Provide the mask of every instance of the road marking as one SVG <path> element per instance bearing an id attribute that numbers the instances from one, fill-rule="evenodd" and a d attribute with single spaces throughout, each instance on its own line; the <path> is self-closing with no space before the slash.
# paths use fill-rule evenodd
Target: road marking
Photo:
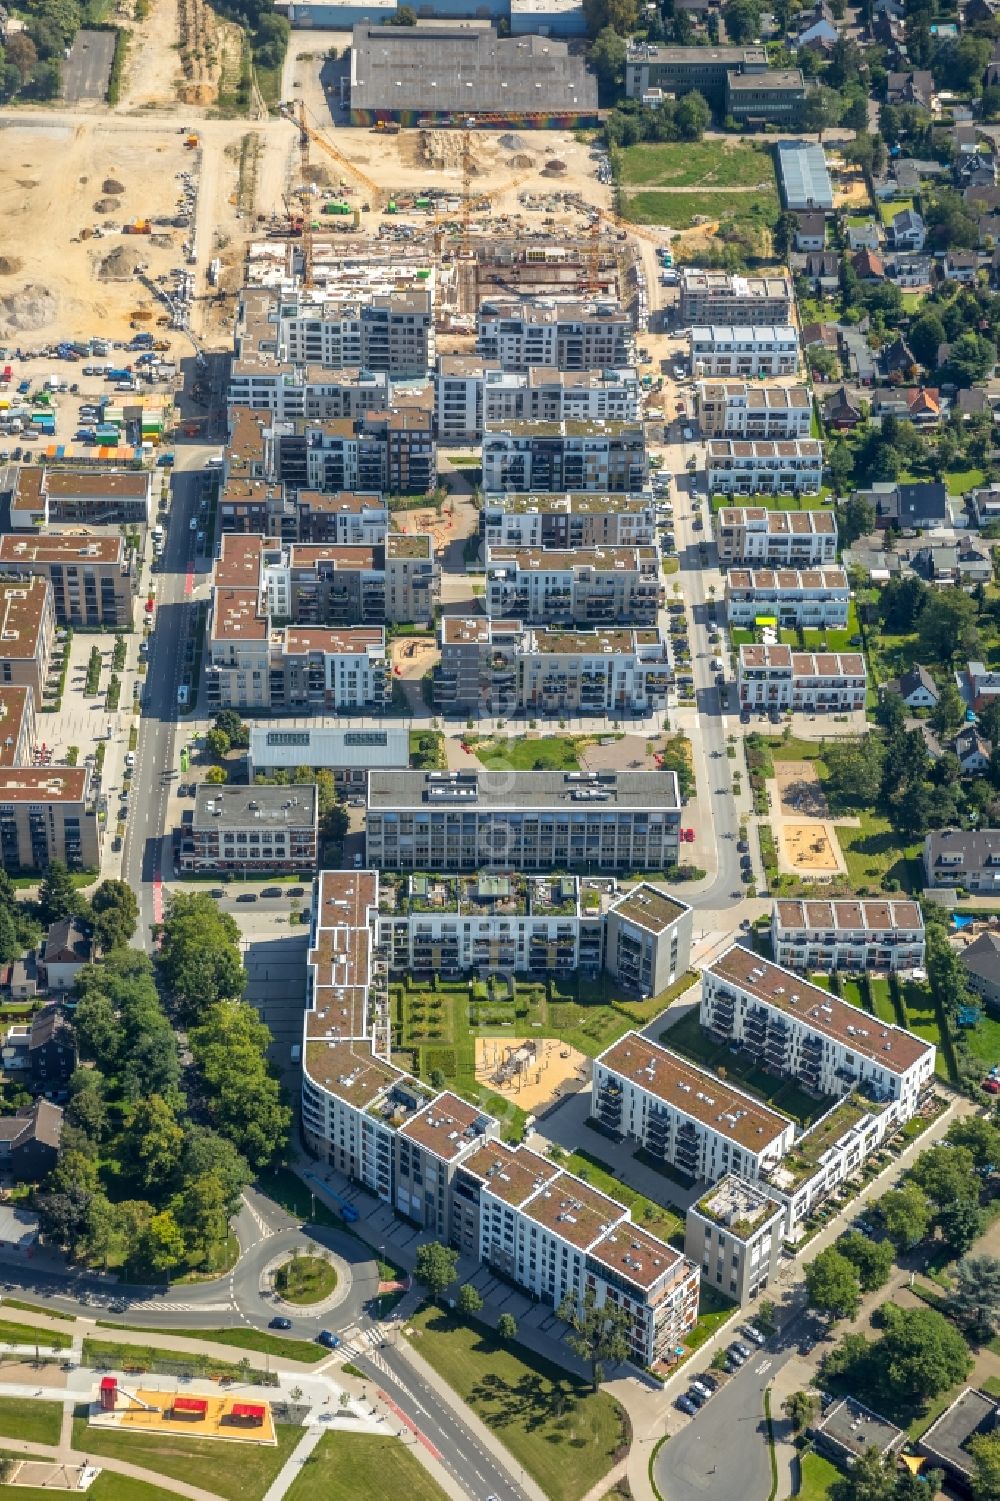
<path id="1" fill-rule="evenodd" d="M 773 1361 L 769 1359 L 762 1362 L 759 1366 L 755 1368 L 755 1373 L 759 1375 L 765 1374 L 771 1367 L 773 1363 Z"/>

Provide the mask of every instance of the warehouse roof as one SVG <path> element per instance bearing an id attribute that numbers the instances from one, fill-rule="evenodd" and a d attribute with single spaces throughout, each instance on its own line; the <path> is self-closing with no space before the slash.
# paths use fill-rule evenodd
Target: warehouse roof
<path id="1" fill-rule="evenodd" d="M 810 208 L 833 209 L 832 187 L 822 145 L 797 141 L 780 141 L 777 146 L 777 160 L 779 177 L 786 207 L 791 210 Z"/>

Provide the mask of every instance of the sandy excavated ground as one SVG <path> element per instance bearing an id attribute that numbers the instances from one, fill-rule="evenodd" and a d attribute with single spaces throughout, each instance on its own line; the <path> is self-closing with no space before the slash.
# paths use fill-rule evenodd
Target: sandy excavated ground
<path id="1" fill-rule="evenodd" d="M 543 1111 L 563 1093 L 568 1085 L 576 1086 L 589 1077 L 590 1063 L 584 1054 L 554 1039 L 477 1038 L 475 1072 L 477 1081 L 499 1094 L 515 1101 L 520 1108 L 533 1113 Z M 495 1077 L 498 1068 L 509 1054 L 522 1047 L 534 1044 L 536 1051 L 535 1060 L 505 1083 L 497 1083 Z"/>

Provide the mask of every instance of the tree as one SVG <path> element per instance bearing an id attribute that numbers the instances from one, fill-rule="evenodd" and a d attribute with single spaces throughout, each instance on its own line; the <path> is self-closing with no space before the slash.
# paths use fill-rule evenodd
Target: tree
<path id="1" fill-rule="evenodd" d="M 605 91 L 615 90 L 623 81 L 627 47 L 627 43 L 612 26 L 608 25 L 601 29 L 595 38 L 590 50 L 589 60 L 597 75 L 599 83 Z"/>
<path id="2" fill-rule="evenodd" d="M 224 768 L 218 765 L 212 765 L 206 771 L 204 777 L 205 782 L 212 785 L 224 785 L 228 780 L 228 773 Z"/>
<path id="3" fill-rule="evenodd" d="M 22 952 L 22 947 L 18 935 L 17 926 L 9 908 L 0 906 L 0 964 L 9 964 L 20 956 Z"/>
<path id="4" fill-rule="evenodd" d="M 859 94 L 854 97 L 843 111 L 840 122 L 844 128 L 863 132 L 868 122 L 868 114 L 869 102 L 865 96 Z"/>
<path id="5" fill-rule="evenodd" d="M 887 1235 L 898 1251 L 908 1250 L 924 1239 L 928 1233 L 932 1218 L 932 1208 L 925 1194 L 915 1183 L 909 1183 L 898 1189 L 889 1191 L 882 1195 L 874 1209 L 880 1217 Z"/>
<path id="6" fill-rule="evenodd" d="M 894 1261 L 894 1251 L 890 1242 L 874 1240 L 858 1231 L 849 1231 L 837 1238 L 836 1249 L 854 1265 L 857 1270 L 862 1293 L 868 1293 L 881 1288 L 888 1281 Z"/>
<path id="7" fill-rule="evenodd" d="M 969 331 L 959 335 L 952 345 L 946 369 L 949 376 L 959 388 L 969 388 L 984 381 L 993 371 L 997 358 L 997 345 L 982 334 Z"/>
<path id="8" fill-rule="evenodd" d="M 1000 1125 L 983 1117 L 969 1115 L 953 1120 L 946 1134 L 946 1140 L 951 1145 L 969 1150 L 976 1168 L 994 1170 L 1000 1166 Z"/>
<path id="9" fill-rule="evenodd" d="M 237 1211 L 243 1191 L 253 1176 L 250 1166 L 231 1141 L 207 1127 L 188 1123 L 180 1166 L 181 1179 L 187 1181 L 209 1173 L 216 1177 L 222 1187 L 228 1216 L 234 1215 Z"/>
<path id="10" fill-rule="evenodd" d="M 517 1323 L 513 1315 L 509 1313 L 503 1313 L 498 1318 L 496 1326 L 496 1333 L 499 1340 L 504 1343 L 508 1343 L 516 1337 L 517 1331 Z"/>
<path id="11" fill-rule="evenodd" d="M 965 721 L 966 705 L 953 679 L 949 676 L 940 687 L 939 698 L 930 715 L 930 722 L 934 729 L 944 736 L 952 735 Z"/>
<path id="12" fill-rule="evenodd" d="M 52 860 L 39 889 L 38 903 L 41 920 L 47 925 L 66 917 L 79 915 L 83 908 L 83 900 L 74 886 L 67 867 L 62 861 Z"/>
<path id="13" fill-rule="evenodd" d="M 130 1137 L 130 1153 L 136 1178 L 146 1190 L 176 1180 L 181 1147 L 183 1142 L 183 1130 L 178 1122 L 174 1104 L 157 1094 L 138 1102 L 129 1113 L 125 1122 Z"/>
<path id="14" fill-rule="evenodd" d="M 818 85 L 808 91 L 803 102 L 798 107 L 796 128 L 804 132 L 816 132 L 821 141 L 823 131 L 836 125 L 840 119 L 841 101 L 836 91 L 823 85 Z"/>
<path id="15" fill-rule="evenodd" d="M 959 655 L 968 655 L 966 648 L 970 632 L 975 633 L 975 602 L 961 590 L 937 592 L 926 597 L 917 626 L 919 651 L 923 657 L 948 665 Z"/>
<path id="16" fill-rule="evenodd" d="M 996 1429 L 992 1432 L 980 1434 L 970 1441 L 969 1447 L 974 1463 L 972 1482 L 972 1494 L 975 1501 L 1000 1501 L 1000 1429 Z"/>
<path id="17" fill-rule="evenodd" d="M 860 1306 L 861 1290 L 858 1268 L 835 1247 L 828 1247 L 805 1266 L 805 1278 L 809 1306 L 837 1318 L 854 1316 Z"/>
<path id="18" fill-rule="evenodd" d="M 847 547 L 859 538 L 874 532 L 876 524 L 876 509 L 874 503 L 859 492 L 851 496 L 838 510 L 838 526 L 843 547 Z M 837 448 L 847 447 L 838 443 Z"/>
<path id="19" fill-rule="evenodd" d="M 965 1146 L 938 1145 L 919 1154 L 909 1172 L 909 1179 L 920 1187 L 934 1206 L 940 1210 L 958 1200 L 978 1199 L 979 1181 L 971 1151 Z"/>
<path id="20" fill-rule="evenodd" d="M 415 1280 L 426 1289 L 433 1302 L 438 1303 L 445 1291 L 454 1281 L 457 1274 L 458 1252 L 438 1242 L 429 1242 L 418 1248 L 413 1274 Z"/>
<path id="21" fill-rule="evenodd" d="M 819 1398 L 815 1392 L 801 1390 L 790 1393 L 783 1403 L 783 1410 L 790 1421 L 794 1434 L 804 1433 L 815 1420 L 819 1412 Z"/>
<path id="22" fill-rule="evenodd" d="M 245 749 L 249 747 L 250 731 L 249 727 L 234 709 L 224 709 L 215 716 L 214 727 L 227 735 L 232 749 Z"/>
<path id="23" fill-rule="evenodd" d="M 794 250 L 796 233 L 798 228 L 797 216 L 793 213 L 785 211 L 779 215 L 772 232 L 772 242 L 775 254 L 781 262 L 786 262 Z"/>
<path id="24" fill-rule="evenodd" d="M 711 124 L 711 110 L 703 96 L 698 91 L 691 91 L 680 98 L 677 102 L 674 113 L 675 123 L 682 139 L 691 141 L 700 140 L 705 131 Z"/>
<path id="25" fill-rule="evenodd" d="M 946 334 L 943 322 L 938 314 L 933 308 L 929 308 L 913 323 L 908 336 L 908 342 L 915 356 L 923 366 L 929 370 L 934 370 L 937 365 L 937 352 L 940 345 L 946 342 Z"/>
<path id="26" fill-rule="evenodd" d="M 91 908 L 94 915 L 94 931 L 99 945 L 105 952 L 128 944 L 135 932 L 138 920 L 138 900 L 132 888 L 124 881 L 116 879 L 105 879 L 100 883 L 91 899 Z"/>
<path id="27" fill-rule="evenodd" d="M 183 1019 L 190 1019 L 221 999 L 241 995 L 247 980 L 239 952 L 239 929 L 231 915 L 222 912 L 209 895 L 179 893 L 171 898 L 162 930 L 163 938 L 159 959 L 165 977 L 178 1002 Z"/>
<path id="28" fill-rule="evenodd" d="M 211 1269 L 224 1250 L 228 1231 L 229 1214 L 224 1185 L 214 1173 L 206 1173 L 186 1182 L 172 1203 L 171 1208 L 176 1221 L 183 1232 L 188 1262 Z"/>
<path id="29" fill-rule="evenodd" d="M 860 738 L 845 738 L 829 744 L 825 749 L 829 786 L 839 801 L 868 807 L 877 800 L 882 783 L 885 749 L 876 737 L 868 735 Z"/>
<path id="30" fill-rule="evenodd" d="M 456 1306 L 459 1312 L 465 1317 L 470 1317 L 481 1312 L 483 1305 L 483 1299 L 475 1288 L 470 1284 L 464 1284 L 459 1290 L 456 1301 Z"/>
<path id="31" fill-rule="evenodd" d="M 231 749 L 231 742 L 227 732 L 217 727 L 208 731 L 205 737 L 206 748 L 211 756 L 217 760 L 223 760 Z"/>
<path id="32" fill-rule="evenodd" d="M 892 1457 L 884 1458 L 873 1445 L 855 1459 L 846 1475 L 833 1484 L 830 1494 L 837 1501 L 896 1501 L 896 1478 L 895 1461 Z"/>
<path id="33" fill-rule="evenodd" d="M 816 345 L 809 348 L 806 352 L 809 365 L 814 375 L 821 379 L 831 381 L 836 379 L 841 373 L 840 361 L 836 353 L 832 350 L 823 345 Z"/>
<path id="34" fill-rule="evenodd" d="M 154 1272 L 168 1272 L 183 1261 L 185 1250 L 184 1236 L 171 1211 L 167 1210 L 152 1216 L 143 1235 L 139 1253 L 143 1262 Z"/>
<path id="35" fill-rule="evenodd" d="M 968 1251 L 982 1233 L 985 1226 L 984 1214 L 977 1199 L 960 1198 L 939 1209 L 936 1219 L 938 1228 L 942 1237 L 956 1255 L 962 1256 Z"/>
<path id="36" fill-rule="evenodd" d="M 571 1326 L 565 1341 L 576 1355 L 590 1364 L 593 1391 L 597 1391 L 602 1380 L 606 1364 L 618 1365 L 629 1357 L 631 1320 L 625 1310 L 613 1304 L 606 1303 L 599 1307 L 594 1292 L 588 1289 L 581 1304 L 572 1292 L 565 1295 L 557 1311 L 558 1317 Z"/>
<path id="37" fill-rule="evenodd" d="M 888 1303 L 881 1310 L 885 1326 L 884 1333 L 873 1349 L 872 1355 L 886 1391 L 898 1402 L 907 1403 L 929 1400 L 965 1378 L 973 1363 L 962 1335 L 944 1315 L 931 1308 L 904 1308 Z"/>
<path id="38" fill-rule="evenodd" d="M 272 1034 L 252 1007 L 240 1001 L 221 1001 L 206 1012 L 202 1024 L 189 1031 L 189 1044 L 204 1081 L 207 1111 L 211 1120 L 234 1144 L 254 1169 L 269 1164 L 284 1150 L 293 1113 L 282 1099 L 279 1082 L 272 1072 L 266 1055 Z"/>
<path id="39" fill-rule="evenodd" d="M 723 11 L 727 34 L 733 43 L 753 42 L 760 36 L 760 10 L 757 0 L 729 0 Z"/>
<path id="40" fill-rule="evenodd" d="M 106 1099 L 106 1082 L 102 1073 L 93 1068 L 77 1068 L 72 1075 L 69 1085 L 71 1098 L 67 1110 L 67 1119 L 82 1130 L 93 1142 L 100 1142 L 108 1129 L 108 1111 Z"/>
<path id="41" fill-rule="evenodd" d="M 620 36 L 627 37 L 636 29 L 638 17 L 638 0 L 584 0 L 583 11 L 588 34 L 595 38 L 606 27 L 611 26 Z"/>

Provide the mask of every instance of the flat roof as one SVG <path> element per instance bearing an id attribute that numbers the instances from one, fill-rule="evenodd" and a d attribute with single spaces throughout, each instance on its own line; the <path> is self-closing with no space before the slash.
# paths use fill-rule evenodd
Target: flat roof
<path id="1" fill-rule="evenodd" d="M 786 1134 L 792 1126 L 791 1120 L 679 1055 L 633 1031 L 626 1034 L 598 1057 L 597 1062 L 726 1139 L 758 1154 Z"/>
<path id="2" fill-rule="evenodd" d="M 433 542 L 430 534 L 409 534 L 390 532 L 386 538 L 386 558 L 391 559 L 428 559 L 434 556 Z"/>
<path id="3" fill-rule="evenodd" d="M 973 1473 L 973 1459 L 969 1449 L 970 1441 L 974 1438 L 994 1433 L 1000 1425 L 1000 1404 L 997 1399 L 978 1389 L 969 1387 L 964 1389 L 936 1420 L 928 1427 L 918 1440 L 919 1447 L 925 1450 L 934 1458 L 939 1458 L 953 1471 L 967 1477 Z"/>
<path id="4" fill-rule="evenodd" d="M 484 421 L 483 447 L 492 439 L 507 437 L 531 440 L 545 438 L 632 438 L 645 446 L 645 433 L 643 421 L 636 419 L 591 419 L 567 418 L 548 420 L 532 418 L 495 418 Z"/>
<path id="5" fill-rule="evenodd" d="M 0 802 L 59 803 L 82 803 L 85 799 L 88 782 L 87 768 L 0 768 Z"/>
<path id="6" fill-rule="evenodd" d="M 41 537 L 29 537 L 21 533 L 0 535 L 0 563 L 6 564 L 61 563 L 73 563 L 118 564 L 124 558 L 124 538 L 119 535 L 83 536 L 60 534 L 47 534 Z"/>
<path id="7" fill-rule="evenodd" d="M 751 952 L 739 945 L 733 945 L 704 971 L 705 975 L 735 985 L 754 997 L 799 1020 L 805 1026 L 830 1038 L 851 1051 L 866 1057 L 891 1073 L 902 1073 L 934 1048 L 910 1032 L 885 1023 L 787 969 Z"/>
<path id="8" fill-rule="evenodd" d="M 328 655 L 385 655 L 385 632 L 383 627 L 361 626 L 348 627 L 288 626 L 283 630 L 283 647 L 286 655 L 296 655 L 317 652 Z"/>
<path id="9" fill-rule="evenodd" d="M 735 458 L 746 458 L 759 460 L 804 458 L 822 459 L 822 445 L 819 440 L 812 438 L 802 438 L 775 440 L 769 439 L 749 439 L 711 438 L 707 445 L 707 455 L 709 463 Z M 803 513 L 790 513 L 776 512 L 771 514 L 784 517 Z M 802 524 L 802 531 L 808 529 L 808 522 Z M 833 519 L 830 513 L 826 513 L 828 521 Z"/>
<path id="10" fill-rule="evenodd" d="M 610 910 L 639 927 L 655 934 L 663 932 L 691 908 L 648 883 L 641 883 L 630 890 L 618 901 L 613 904 Z"/>
<path id="11" fill-rule="evenodd" d="M 38 576 L 20 580 L 0 578 L 0 660 L 33 660 L 36 655 L 42 634 L 42 623 L 47 607 L 51 616 L 51 586 L 47 578 Z"/>
<path id="12" fill-rule="evenodd" d="M 405 808 L 450 810 L 515 811 L 550 808 L 579 811 L 625 808 L 680 810 L 676 774 L 668 772 L 568 773 L 559 771 L 427 772 L 418 770 L 386 771 L 372 769 L 369 776 L 368 801 L 369 810 Z"/>
<path id="13" fill-rule="evenodd" d="M 756 90 L 800 90 L 804 88 L 803 73 L 798 69 L 778 69 L 768 68 L 746 73 L 728 73 L 727 78 L 727 86 L 730 92 L 750 92 Z"/>
<path id="14" fill-rule="evenodd" d="M 654 501 L 651 493 L 626 494 L 622 493 L 611 494 L 571 492 L 491 492 L 485 495 L 483 506 L 485 512 L 498 511 L 504 514 L 593 515 L 632 513 L 639 515 L 654 509 Z"/>
<path id="15" fill-rule="evenodd" d="M 477 1177 L 490 1194 L 513 1207 L 519 1207 L 544 1184 L 551 1182 L 561 1172 L 557 1166 L 545 1158 L 522 1146 L 515 1147 L 491 1139 L 463 1160 L 462 1170 Z"/>
<path id="16" fill-rule="evenodd" d="M 380 510 L 388 512 L 388 506 L 380 492 L 364 492 L 342 491 L 328 494 L 312 490 L 300 490 L 296 499 L 301 508 L 326 514 L 360 515 L 369 510 Z"/>
<path id="17" fill-rule="evenodd" d="M 639 572 L 643 566 L 655 565 L 657 561 L 656 549 L 651 546 L 623 546 L 565 549 L 520 547 L 490 544 L 487 548 L 487 568 L 506 565 L 512 565 L 522 572 L 565 572 L 589 567 L 598 572 Z"/>
<path id="18" fill-rule="evenodd" d="M 466 1149 L 470 1143 L 483 1135 L 492 1121 L 490 1117 L 453 1093 L 446 1092 L 439 1095 L 421 1111 L 411 1117 L 400 1129 L 400 1134 L 445 1161 L 451 1161 Z"/>
<path id="19" fill-rule="evenodd" d="M 846 570 L 838 565 L 826 568 L 808 569 L 765 569 L 730 570 L 727 587 L 731 589 L 798 591 L 824 589 L 847 591 L 849 586 Z"/>
<path id="20" fill-rule="evenodd" d="M 924 926 L 919 903 L 907 900 L 863 900 L 857 899 L 801 900 L 783 899 L 776 901 L 774 909 L 779 931 L 817 930 L 890 932 L 898 929 L 922 931 Z"/>
<path id="21" fill-rule="evenodd" d="M 0 767 L 16 767 L 22 747 L 20 743 L 28 710 L 29 694 L 33 700 L 33 690 L 27 685 L 2 684 L 0 688 Z"/>
<path id="22" fill-rule="evenodd" d="M 577 631 L 554 628 L 529 627 L 525 642 L 525 649 L 528 654 L 582 656 L 634 655 L 640 647 L 648 648 L 656 646 L 661 648 L 663 661 L 668 661 L 668 644 L 666 635 L 657 628 L 598 628 Z M 649 660 L 648 653 L 643 660 Z"/>
<path id="23" fill-rule="evenodd" d="M 737 1174 L 729 1173 L 715 1183 L 704 1197 L 693 1206 L 698 1214 L 729 1230 L 736 1238 L 745 1239 L 769 1219 L 784 1216 L 784 1206 L 764 1192 L 760 1185 Z"/>
<path id="24" fill-rule="evenodd" d="M 315 784 L 295 784 L 291 786 L 255 785 L 247 787 L 224 786 L 202 783 L 197 787 L 193 817 L 193 829 L 205 831 L 230 828 L 247 829 L 263 828 L 313 829 L 317 818 L 318 792 Z"/>
<path id="25" fill-rule="evenodd" d="M 213 569 L 213 581 L 216 587 L 228 586 L 259 589 L 262 561 L 266 547 L 280 549 L 280 542 L 268 541 L 260 534 L 222 533 L 221 550 Z"/>
<path id="26" fill-rule="evenodd" d="M 866 677 L 866 666 L 862 653 L 820 653 L 798 652 L 780 643 L 772 644 L 741 644 L 739 651 L 739 664 L 742 671 L 787 669 L 793 678 L 819 677 L 837 679 L 848 677 Z"/>
<path id="27" fill-rule="evenodd" d="M 151 481 L 151 473 L 144 471 L 44 469 L 43 486 L 50 499 L 69 498 L 96 499 L 125 499 L 145 500 L 149 492 Z"/>
<path id="28" fill-rule="evenodd" d="M 322 563 L 332 564 L 335 569 L 366 571 L 373 571 L 376 567 L 376 553 L 378 553 L 378 568 L 384 567 L 384 551 L 365 544 L 294 544 L 288 549 L 290 567 L 294 570 L 314 570 Z"/>
<path id="29" fill-rule="evenodd" d="M 627 1216 L 624 1206 L 594 1189 L 570 1173 L 561 1171 L 521 1206 L 521 1212 L 526 1218 L 556 1234 L 580 1250 L 588 1250 L 613 1227 Z"/>
<path id="30" fill-rule="evenodd" d="M 213 592 L 211 633 L 213 641 L 234 639 L 264 641 L 268 635 L 268 617 L 261 609 L 260 595 L 256 588 L 233 588 L 217 586 Z"/>
<path id="31" fill-rule="evenodd" d="M 663 1241 L 631 1222 L 624 1222 L 610 1229 L 589 1251 L 590 1258 L 646 1292 L 663 1278 L 676 1271 L 682 1271 L 686 1277 L 695 1269 L 684 1255 Z"/>
<path id="32" fill-rule="evenodd" d="M 870 1447 L 876 1448 L 881 1455 L 898 1446 L 906 1437 L 905 1432 L 852 1397 L 846 1397 L 835 1403 L 817 1425 L 815 1431 L 823 1435 L 851 1454 L 859 1457 Z"/>
<path id="33" fill-rule="evenodd" d="M 769 536 L 836 535 L 836 522 L 831 512 L 819 510 L 788 512 L 770 511 L 763 507 L 723 507 L 719 513 L 720 527 L 745 527 L 752 524 L 757 530 L 762 524 Z M 754 449 L 760 448 L 758 444 L 750 444 Z"/>
<path id="34" fill-rule="evenodd" d="M 333 1096 L 360 1110 L 370 1105 L 384 1088 L 406 1077 L 402 1071 L 373 1053 L 371 1043 L 364 1038 L 339 1041 L 307 1041 L 305 1048 L 305 1062 L 307 1076 Z"/>

